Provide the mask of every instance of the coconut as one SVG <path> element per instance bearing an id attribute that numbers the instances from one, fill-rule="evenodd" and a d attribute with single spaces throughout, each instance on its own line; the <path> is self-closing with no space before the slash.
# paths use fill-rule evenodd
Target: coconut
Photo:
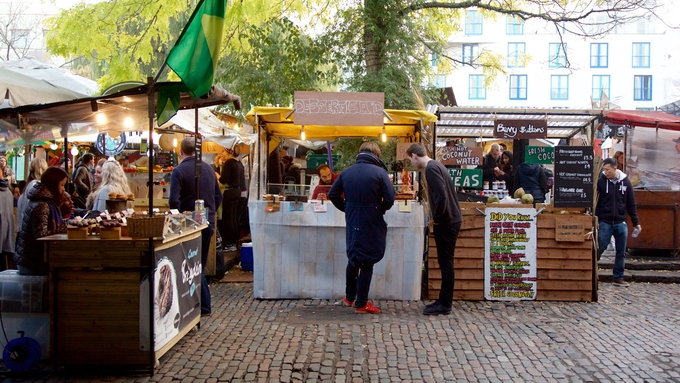
<path id="1" fill-rule="evenodd" d="M 514 193 L 514 198 L 519 199 L 517 198 L 522 198 L 523 195 L 525 195 L 525 193 L 524 189 L 520 187 Z"/>
<path id="2" fill-rule="evenodd" d="M 534 198 L 532 194 L 523 194 L 521 198 L 523 204 L 533 204 L 534 200 Z"/>
<path id="3" fill-rule="evenodd" d="M 498 203 L 500 200 L 498 196 L 497 195 L 493 195 L 489 197 L 488 196 L 487 203 Z"/>

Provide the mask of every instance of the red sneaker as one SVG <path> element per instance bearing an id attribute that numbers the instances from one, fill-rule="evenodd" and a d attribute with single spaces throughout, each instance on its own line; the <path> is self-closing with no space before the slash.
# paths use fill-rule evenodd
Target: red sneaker
<path id="1" fill-rule="evenodd" d="M 355 313 L 360 314 L 377 314 L 381 312 L 380 308 L 375 307 L 369 302 L 367 302 L 366 305 L 360 308 L 355 308 Z"/>
<path id="2" fill-rule="evenodd" d="M 349 301 L 345 296 L 342 301 L 343 305 L 347 307 L 353 307 L 354 303 L 353 301 Z"/>

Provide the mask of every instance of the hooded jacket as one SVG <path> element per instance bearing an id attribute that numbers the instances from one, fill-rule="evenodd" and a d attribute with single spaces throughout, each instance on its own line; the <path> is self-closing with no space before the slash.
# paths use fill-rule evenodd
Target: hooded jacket
<path id="1" fill-rule="evenodd" d="M 0 253 L 14 253 L 15 243 L 14 221 L 13 204 L 13 195 L 9 188 L 9 179 L 0 179 Z"/>
<path id="2" fill-rule="evenodd" d="M 600 222 L 605 222 L 611 224 L 621 223 L 626 221 L 626 213 L 630 216 L 633 226 L 639 226 L 633 187 L 626 174 L 617 169 L 615 178 L 611 181 L 602 173 L 598 179 L 597 186 L 597 202 L 595 214 Z"/>
<path id="3" fill-rule="evenodd" d="M 24 213 L 22 222 L 20 222 L 20 229 L 17 236 L 15 260 L 18 266 L 22 266 L 42 274 L 47 274 L 48 270 L 48 266 L 44 259 L 44 244 L 37 239 L 47 236 L 66 232 L 66 226 L 62 219 L 59 207 L 47 187 L 38 182 L 34 187 L 27 191 L 29 203 Z"/>
<path id="4" fill-rule="evenodd" d="M 376 156 L 367 152 L 360 152 L 357 156 L 356 164 L 342 171 L 334 183 L 328 195 L 334 206 L 345 213 L 346 227 L 346 248 L 348 259 L 352 261 L 377 263 L 383 258 L 386 246 L 387 225 L 383 217 L 384 213 L 393 206 L 395 198 L 394 189 L 389 179 L 384 163 Z"/>
<path id="5" fill-rule="evenodd" d="M 531 194 L 534 198 L 534 202 L 543 203 L 545 199 L 544 195 L 546 187 L 546 177 L 542 167 L 538 164 L 531 164 L 523 163 L 518 166 L 515 176 L 514 185 L 515 188 L 523 188 L 525 192 Z"/>

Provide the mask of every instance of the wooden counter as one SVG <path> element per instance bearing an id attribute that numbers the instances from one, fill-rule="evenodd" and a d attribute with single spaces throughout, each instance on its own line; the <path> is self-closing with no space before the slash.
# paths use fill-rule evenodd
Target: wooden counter
<path id="1" fill-rule="evenodd" d="M 302 203 L 303 211 L 291 211 L 291 202 L 281 202 L 279 212 L 265 212 L 266 201 L 249 201 L 251 233 L 253 245 L 254 275 L 253 293 L 255 297 L 269 299 L 339 299 L 345 296 L 345 272 L 347 263 L 345 221 L 344 213 L 338 210 L 327 200 L 327 212 L 315 212 L 311 203 Z M 385 257 L 375 265 L 369 299 L 420 300 L 422 269 L 424 246 L 425 213 L 422 204 L 409 201 L 410 212 L 400 212 L 397 203 L 384 215 L 388 227 Z"/>
<path id="2" fill-rule="evenodd" d="M 588 301 L 597 300 L 594 291 L 594 280 L 593 242 L 586 234 L 592 230 L 592 216 L 581 214 L 560 215 L 545 211 L 537 216 L 536 285 L 536 300 L 573 301 Z M 460 203 L 464 220 L 458 237 L 454 259 L 455 280 L 454 285 L 454 300 L 485 300 L 484 287 L 485 277 L 484 273 L 485 249 L 485 216 L 474 207 L 484 211 L 487 206 L 480 204 Z M 427 264 L 428 270 L 428 298 L 432 300 L 438 298 L 441 285 L 441 273 L 437 260 L 437 251 L 434 238 L 431 233 L 429 240 L 429 248 Z M 583 227 L 580 240 L 576 241 L 556 241 L 556 218 L 566 216 L 576 221 Z"/>
<path id="3" fill-rule="evenodd" d="M 50 266 L 51 316 L 51 338 L 52 360 L 57 366 L 110 365 L 122 365 L 137 368 L 153 368 L 153 361 L 157 360 L 200 322 L 200 261 L 201 227 L 165 241 L 159 238 L 152 241 L 153 245 L 155 342 L 154 351 L 151 351 L 149 289 L 148 279 L 150 267 L 149 240 L 142 238 L 123 238 L 116 240 L 104 240 L 94 237 L 79 240 L 67 239 L 65 234 L 45 237 L 45 254 Z M 159 314 L 158 291 L 170 292 L 168 303 L 162 307 L 164 315 Z M 164 274 L 168 289 L 160 290 L 158 284 Z M 196 264 L 199 272 L 196 277 Z"/>

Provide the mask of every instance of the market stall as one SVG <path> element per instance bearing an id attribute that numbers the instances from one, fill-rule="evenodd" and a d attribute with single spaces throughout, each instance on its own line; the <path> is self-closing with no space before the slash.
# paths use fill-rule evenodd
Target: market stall
<path id="1" fill-rule="evenodd" d="M 635 189 L 635 196 L 639 221 L 644 233 L 635 238 L 630 235 L 627 241 L 627 248 L 634 249 L 667 250 L 674 257 L 680 256 L 680 117 L 658 111 L 616 110 L 607 112 L 605 118 L 607 123 L 613 127 L 609 135 L 622 141 L 624 156 L 624 172 L 628 174 Z"/>
<path id="2" fill-rule="evenodd" d="M 455 274 L 454 299 L 469 300 L 540 300 L 585 301 L 597 300 L 597 270 L 594 253 L 592 208 L 595 170 L 592 145 L 583 146 L 583 140 L 589 143 L 600 113 L 594 110 L 559 110 L 439 107 L 436 128 L 432 133 L 432 152 L 436 154 L 435 160 L 444 161 L 442 154 L 451 153 L 452 149 L 442 150 L 448 141 L 464 138 L 511 142 L 514 149 L 514 168 L 524 161 L 554 166 L 555 181 L 553 202 L 546 204 L 489 204 L 461 201 L 461 207 L 464 219 L 457 242 L 454 263 Z M 473 178 L 477 166 L 482 163 L 480 157 L 475 164 L 453 164 L 457 169 L 450 169 L 455 185 L 482 190 L 476 194 L 495 195 L 492 189 L 484 190 L 481 182 L 475 183 Z M 428 286 L 427 297 L 437 299 L 441 285 L 441 273 L 437 262 L 434 238 L 430 236 L 427 266 Z M 528 139 L 564 139 L 564 143 L 578 146 L 557 146 L 548 150 L 526 145 Z M 476 143 L 468 141 L 471 150 Z"/>
<path id="3" fill-rule="evenodd" d="M 306 133 L 306 140 L 332 141 L 340 137 L 379 137 L 383 132 L 386 136 L 399 138 L 405 146 L 417 139 L 422 128 L 435 120 L 435 116 L 425 111 L 383 110 L 381 99 L 378 106 L 369 108 L 377 115 L 377 123 L 362 124 L 358 111 L 350 113 L 337 112 L 334 116 L 323 116 L 323 123 L 305 122 L 305 106 L 296 92 L 296 108 L 254 107 L 246 116 L 258 130 L 261 138 L 257 145 L 250 190 L 249 209 L 254 262 L 254 276 L 253 293 L 256 298 L 275 299 L 279 298 L 296 299 L 338 299 L 344 297 L 346 257 L 344 213 L 336 209 L 329 201 L 308 201 L 309 185 L 300 185 L 303 194 L 291 200 L 278 201 L 278 195 L 270 196 L 265 164 L 276 144 L 269 146 L 270 140 L 285 139 L 299 139 L 301 130 Z M 370 292 L 373 299 L 417 300 L 421 296 L 421 271 L 427 210 L 421 202 L 411 199 L 398 202 L 384 217 L 388 227 L 386 257 L 375 266 Z M 371 103 L 355 93 L 331 93 L 331 97 L 342 105 L 353 102 L 360 109 Z M 314 94 L 313 98 L 317 102 L 330 94 Z"/>

